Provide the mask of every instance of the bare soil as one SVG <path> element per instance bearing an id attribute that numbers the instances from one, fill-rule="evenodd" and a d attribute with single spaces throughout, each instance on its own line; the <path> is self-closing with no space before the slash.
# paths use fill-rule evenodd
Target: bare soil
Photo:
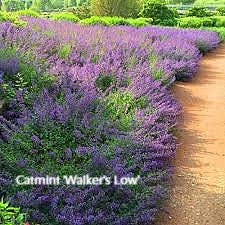
<path id="1" fill-rule="evenodd" d="M 175 171 L 171 186 L 171 193 L 166 208 L 166 213 L 155 223 L 158 225 L 225 225 L 225 44 L 222 44 L 219 48 L 206 55 L 201 61 L 199 70 L 192 82 L 186 83 L 177 83 L 172 91 L 183 106 L 183 113 L 178 123 L 177 132 L 178 141 L 180 144 L 174 161 Z"/>

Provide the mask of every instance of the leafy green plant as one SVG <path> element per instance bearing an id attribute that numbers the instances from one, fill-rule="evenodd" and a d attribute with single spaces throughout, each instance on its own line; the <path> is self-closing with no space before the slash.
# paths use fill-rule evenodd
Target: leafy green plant
<path id="1" fill-rule="evenodd" d="M 4 0 L 3 2 L 2 0 L 2 5 L 1 9 L 4 11 L 11 12 L 11 11 L 15 11 L 24 9 L 24 2 L 19 0 Z"/>
<path id="2" fill-rule="evenodd" d="M 47 74 L 38 74 L 34 68 L 32 66 L 25 63 L 21 62 L 19 66 L 19 72 L 14 75 L 11 74 L 4 76 L 4 83 L 0 85 L 2 89 L 1 96 L 4 99 L 8 102 L 12 100 L 15 96 L 17 91 L 22 91 L 24 96 L 23 96 L 26 103 L 30 104 L 31 99 L 29 98 L 36 98 L 44 87 L 48 87 L 52 84 L 54 80 L 53 76 L 51 76 Z M 9 49 L 8 51 L 4 51 L 9 55 L 12 53 Z M 0 54 L 1 56 L 1 51 Z"/>
<path id="3" fill-rule="evenodd" d="M 91 17 L 80 21 L 80 24 L 87 25 L 95 25 L 100 24 L 105 26 L 122 25 L 126 25 L 130 26 L 139 27 L 148 25 L 152 23 L 152 19 L 150 18 L 136 18 L 138 19 L 128 18 L 127 19 L 120 17 L 101 17 L 93 16 Z"/>
<path id="4" fill-rule="evenodd" d="M 136 27 L 140 27 L 150 25 L 153 21 L 153 19 L 151 18 L 147 18 L 139 17 L 141 18 L 134 19 L 130 18 L 126 19 L 127 23 L 127 25 L 133 26 Z"/>
<path id="5" fill-rule="evenodd" d="M 111 75 L 102 75 L 98 77 L 96 81 L 96 86 L 103 91 L 106 91 L 115 81 L 115 76 Z"/>
<path id="6" fill-rule="evenodd" d="M 58 54 L 60 58 L 65 60 L 69 55 L 70 54 L 71 46 L 72 45 L 67 44 L 63 46 L 59 49 Z"/>
<path id="7" fill-rule="evenodd" d="M 72 13 L 68 12 L 61 12 L 63 13 L 52 14 L 50 17 L 51 19 L 56 20 L 67 21 L 75 23 L 79 22 L 80 19 Z"/>
<path id="8" fill-rule="evenodd" d="M 180 18 L 178 21 L 178 26 L 184 28 L 198 28 L 206 26 L 209 27 L 213 27 L 215 24 L 215 19 L 210 17 L 203 18 L 195 17 L 183 17 L 185 18 Z"/>
<path id="9" fill-rule="evenodd" d="M 81 19 L 85 19 L 91 17 L 91 10 L 89 5 L 88 4 L 84 4 L 80 6 L 75 8 L 75 9 L 73 8 L 71 12 L 80 19 L 83 20 Z"/>
<path id="10" fill-rule="evenodd" d="M 206 9 L 208 8 L 202 7 L 195 7 L 191 8 L 191 9 L 187 11 L 186 16 L 190 16 L 201 17 L 206 17 L 211 15 L 211 13 Z"/>
<path id="11" fill-rule="evenodd" d="M 220 7 L 216 9 L 215 14 L 219 16 L 225 16 L 225 7 Z"/>
<path id="12" fill-rule="evenodd" d="M 14 24 L 15 25 L 20 26 L 22 27 L 26 25 L 26 22 L 21 20 L 19 20 L 18 15 L 15 14 L 17 13 L 4 12 L 0 11 L 0 22 L 10 22 Z"/>
<path id="13" fill-rule="evenodd" d="M 104 114 L 106 118 L 116 122 L 118 127 L 123 130 L 128 130 L 131 126 L 132 121 L 134 116 L 135 106 L 135 100 L 130 93 L 122 93 L 118 91 L 107 96 L 105 103 L 105 109 Z"/>
<path id="14" fill-rule="evenodd" d="M 153 20 L 153 24 L 171 25 L 171 24 L 174 25 L 176 24 L 176 18 L 178 14 L 175 10 L 169 9 L 164 1 L 148 0 L 146 0 L 144 3 L 142 11 L 140 13 L 141 16 L 154 19 Z M 167 23 L 168 20 L 168 24 Z"/>
<path id="15" fill-rule="evenodd" d="M 25 16 L 36 17 L 34 18 L 40 17 L 40 14 L 39 13 L 32 10 L 27 10 L 29 9 L 25 10 L 21 10 L 16 12 L 16 15 L 21 16 Z"/>
<path id="16" fill-rule="evenodd" d="M 135 125 L 135 112 L 136 110 L 141 108 L 142 109 L 144 108 L 148 105 L 148 101 L 145 97 L 141 97 L 137 99 L 134 99 L 134 98 L 130 93 L 126 92 L 123 93 L 118 91 L 116 91 L 108 95 L 104 101 L 104 105 L 105 109 L 103 114 L 107 120 L 110 120 L 114 122 L 118 128 L 124 131 L 128 131 L 131 127 Z"/>
<path id="17" fill-rule="evenodd" d="M 7 225 L 23 225 L 25 224 L 25 220 L 26 216 L 24 213 L 21 213 L 19 208 L 13 207 L 9 205 L 9 202 L 3 202 L 3 198 L 0 202 L 0 224 Z"/>
<path id="18" fill-rule="evenodd" d="M 215 27 L 225 27 L 225 16 L 216 16 L 214 17 L 216 21 L 215 23 Z"/>

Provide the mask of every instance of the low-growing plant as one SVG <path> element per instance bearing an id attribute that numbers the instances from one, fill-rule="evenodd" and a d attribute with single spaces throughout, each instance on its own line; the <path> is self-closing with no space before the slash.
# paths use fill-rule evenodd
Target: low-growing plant
<path id="1" fill-rule="evenodd" d="M 106 118 L 116 122 L 120 129 L 126 130 L 130 128 L 133 118 L 134 120 L 135 100 L 130 93 L 121 93 L 117 91 L 113 93 L 108 96 L 107 97 L 105 101 L 105 109 L 104 114 Z"/>
<path id="2" fill-rule="evenodd" d="M 136 18 L 138 19 L 128 18 L 127 19 L 120 17 L 101 17 L 93 16 L 91 17 L 80 21 L 80 24 L 87 25 L 96 25 L 98 24 L 106 26 L 123 25 L 133 26 L 136 27 L 140 27 L 144 26 L 149 25 L 152 23 L 152 19 L 150 18 Z"/>
<path id="3" fill-rule="evenodd" d="M 14 48 L 2 48 L 0 51 L 0 69 L 3 73 L 3 78 L 2 76 L 3 81 L 0 85 L 2 89 L 0 94 L 2 98 L 9 102 L 15 97 L 17 92 L 19 91 L 23 92 L 24 97 L 26 102 L 29 103 L 29 98 L 34 98 L 38 96 L 41 90 L 45 87 L 49 87 L 52 83 L 54 79 L 53 77 L 44 73 L 42 74 L 38 74 L 32 65 L 28 65 L 27 63 L 23 62 L 23 58 L 19 59 L 19 56 Z"/>
<path id="4" fill-rule="evenodd" d="M 215 24 L 216 23 L 215 18 L 211 17 L 200 18 L 198 17 L 183 17 L 185 18 L 180 18 L 178 21 L 178 26 L 184 28 L 198 28 L 206 26 L 207 27 L 213 27 Z"/>
<path id="5" fill-rule="evenodd" d="M 96 85 L 100 90 L 105 91 L 115 82 L 115 77 L 112 75 L 101 75 L 97 78 L 96 83 Z"/>
<path id="6" fill-rule="evenodd" d="M 4 202 L 3 199 L 0 202 L 0 224 L 5 225 L 23 225 L 25 224 L 25 220 L 26 216 L 25 214 L 20 212 L 20 208 L 15 207 L 11 206 L 10 206 L 9 202 Z"/>
<path id="7" fill-rule="evenodd" d="M 58 54 L 60 58 L 65 60 L 69 55 L 70 54 L 71 46 L 72 45 L 67 44 L 63 46 L 59 49 Z"/>
<path id="8" fill-rule="evenodd" d="M 225 27 L 204 27 L 201 29 L 212 31 L 218 33 L 219 36 L 222 41 L 225 41 Z"/>
<path id="9" fill-rule="evenodd" d="M 18 26 L 21 26 L 22 27 L 26 25 L 26 23 L 24 21 L 20 20 L 19 21 L 18 15 L 15 14 L 17 13 L 4 12 L 0 11 L 0 22 L 10 22 Z"/>
<path id="10" fill-rule="evenodd" d="M 54 20 L 58 20 L 71 22 L 75 23 L 79 22 L 80 19 L 75 15 L 73 13 L 67 12 L 63 12 L 61 13 L 56 13 L 51 15 L 50 18 Z"/>
<path id="11" fill-rule="evenodd" d="M 23 10 L 15 12 L 16 15 L 21 16 L 28 16 L 38 18 L 40 15 L 38 12 L 31 10 L 26 9 L 28 10 Z"/>
<path id="12" fill-rule="evenodd" d="M 178 22 L 178 26 L 184 28 L 188 28 L 188 27 L 192 28 L 209 27 L 225 27 L 225 16 L 214 16 L 210 17 L 184 17 L 179 19 Z"/>
<path id="13" fill-rule="evenodd" d="M 225 27 L 225 16 L 216 16 L 214 17 L 215 21 L 215 27 Z"/>

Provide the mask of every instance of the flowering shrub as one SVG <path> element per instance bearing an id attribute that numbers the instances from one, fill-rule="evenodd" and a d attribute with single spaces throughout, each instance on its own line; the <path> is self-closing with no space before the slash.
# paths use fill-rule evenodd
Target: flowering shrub
<path id="1" fill-rule="evenodd" d="M 2 157 L 0 168 L 0 190 L 14 205 L 19 206 L 29 214 L 29 221 L 42 224 L 91 225 L 99 224 L 126 225 L 148 224 L 153 221 L 166 191 L 166 183 L 171 173 L 170 161 L 174 156 L 176 145 L 172 132 L 176 124 L 176 119 L 180 112 L 180 108 L 175 99 L 169 94 L 168 87 L 176 80 L 188 80 L 192 78 L 201 56 L 202 45 L 207 51 L 215 48 L 220 40 L 215 33 L 203 31 L 181 30 L 169 28 L 146 27 L 137 29 L 125 26 L 113 27 L 104 27 L 100 26 L 86 27 L 67 23 L 31 18 L 27 18 L 27 28 L 17 28 L 8 23 L 0 24 L 0 49 L 15 48 L 15 54 L 8 57 L 9 63 L 0 63 L 0 69 L 3 73 L 1 84 L 13 88 L 14 93 L 5 104 L 0 120 L 0 153 Z M 141 179 L 137 186 L 104 185 L 100 186 L 68 186 L 63 184 L 59 186 L 16 186 L 13 179 L 20 174 L 28 176 L 57 175 L 82 175 L 130 177 L 140 175 Z M 32 79 L 16 88 L 10 76 L 18 72 L 9 72 L 13 65 L 9 60 L 18 54 L 18 60 L 29 66 L 35 75 L 35 81 L 32 80 L 33 75 L 21 75 Z M 40 85 L 37 92 L 35 87 L 43 75 L 52 82 L 48 85 Z M 18 69 L 21 74 L 24 70 L 19 65 Z"/>

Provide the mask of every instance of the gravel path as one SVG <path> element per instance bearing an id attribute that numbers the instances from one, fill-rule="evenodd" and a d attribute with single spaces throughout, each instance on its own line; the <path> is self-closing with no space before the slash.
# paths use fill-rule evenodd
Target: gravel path
<path id="1" fill-rule="evenodd" d="M 206 56 L 202 59 L 199 70 L 192 82 L 188 83 L 179 83 L 175 85 L 174 92 L 177 97 L 183 106 L 184 111 L 179 122 L 177 135 L 180 145 L 174 162 L 176 170 L 172 184 L 170 198 L 167 204 L 166 210 L 169 211 L 155 224 L 160 225 L 225 225 L 225 44 L 222 44 L 219 48 Z"/>

